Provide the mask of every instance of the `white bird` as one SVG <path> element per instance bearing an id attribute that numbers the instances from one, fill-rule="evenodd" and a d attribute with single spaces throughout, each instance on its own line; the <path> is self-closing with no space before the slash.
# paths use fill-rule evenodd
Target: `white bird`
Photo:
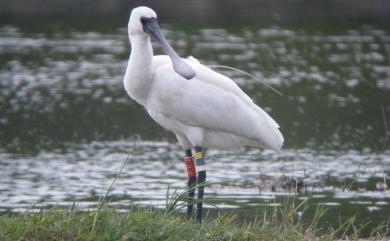
<path id="1" fill-rule="evenodd" d="M 199 61 L 192 57 L 186 59 L 180 58 L 170 46 L 161 32 L 158 25 L 156 12 L 147 7 L 138 7 L 132 10 L 128 25 L 128 33 L 131 46 L 131 52 L 124 79 L 124 86 L 129 96 L 143 106 L 154 120 L 164 128 L 173 132 L 186 153 L 185 161 L 189 178 L 188 186 L 190 190 L 187 211 L 188 216 L 192 216 L 192 200 L 194 196 L 193 186 L 196 180 L 196 172 L 198 177 L 198 183 L 203 184 L 206 178 L 205 164 L 203 156 L 202 147 L 222 149 L 227 149 L 244 146 L 273 149 L 281 149 L 284 140 L 277 123 L 262 109 L 253 102 L 251 98 L 242 91 L 233 80 L 203 65 Z M 198 190 L 197 218 L 200 222 L 202 218 L 202 201 L 204 189 L 204 185 L 199 185 Z M 150 36 L 158 42 L 168 55 L 153 56 L 153 51 Z M 195 147 L 195 167 L 191 151 Z"/>

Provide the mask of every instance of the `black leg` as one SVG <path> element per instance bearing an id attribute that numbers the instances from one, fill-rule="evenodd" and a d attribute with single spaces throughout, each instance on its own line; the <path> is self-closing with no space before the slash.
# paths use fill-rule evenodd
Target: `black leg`
<path id="1" fill-rule="evenodd" d="M 196 173 L 195 169 L 194 160 L 192 156 L 191 149 L 187 149 L 186 152 L 185 163 L 188 176 L 188 181 L 187 185 L 188 189 L 187 212 L 187 218 L 189 218 L 192 216 L 193 208 L 193 198 L 194 200 L 195 191 L 194 187 L 196 183 Z"/>
<path id="2" fill-rule="evenodd" d="M 198 222 L 202 222 L 202 216 L 203 202 L 204 190 L 204 186 L 206 179 L 205 161 L 204 160 L 202 149 L 201 147 L 195 147 L 195 157 L 196 169 L 198 177 L 198 183 L 199 187 L 198 188 L 197 217 Z"/>

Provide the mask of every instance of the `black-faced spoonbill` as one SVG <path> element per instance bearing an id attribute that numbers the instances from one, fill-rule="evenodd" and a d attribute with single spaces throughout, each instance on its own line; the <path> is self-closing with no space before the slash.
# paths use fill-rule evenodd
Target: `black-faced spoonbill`
<path id="1" fill-rule="evenodd" d="M 163 127 L 173 132 L 185 151 L 185 164 L 187 169 L 189 193 L 187 211 L 188 218 L 192 216 L 194 192 L 193 188 L 197 179 L 198 185 L 197 220 L 202 221 L 202 202 L 206 177 L 205 162 L 202 147 L 224 149 L 244 146 L 249 146 L 261 148 L 280 149 L 284 141 L 278 125 L 269 115 L 252 101 L 231 79 L 212 70 L 194 58 L 190 57 L 186 59 L 180 58 L 171 47 L 161 32 L 157 20 L 157 15 L 152 9 L 145 7 L 138 7 L 132 10 L 128 25 L 128 32 L 131 45 L 131 52 L 124 80 L 124 86 L 129 96 L 143 106 L 152 118 Z M 157 41 L 168 55 L 153 56 L 153 51 L 150 36 Z M 192 147 L 195 151 L 194 158 L 192 154 Z"/>

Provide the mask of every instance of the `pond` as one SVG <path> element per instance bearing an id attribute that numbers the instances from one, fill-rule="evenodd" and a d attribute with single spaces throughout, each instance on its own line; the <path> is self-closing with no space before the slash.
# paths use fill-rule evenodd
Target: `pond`
<path id="1" fill-rule="evenodd" d="M 359 24 L 345 22 L 339 26 L 322 22 L 314 24 L 281 24 L 214 26 L 187 24 L 161 24 L 166 37 L 181 56 L 193 55 L 206 65 L 222 64 L 242 69 L 256 76 L 256 80 L 236 71 L 224 69 L 217 70 L 232 78 L 263 108 L 279 123 L 285 138 L 284 148 L 280 151 L 261 150 L 248 148 L 224 151 L 210 149 L 206 151 L 208 179 L 212 184 L 206 190 L 206 197 L 215 199 L 216 206 L 206 206 L 211 210 L 234 210 L 243 218 L 253 218 L 261 208 L 283 206 L 286 199 L 307 200 L 309 205 L 308 216 L 320 205 L 328 209 L 323 222 L 337 227 L 338 221 L 356 215 L 360 223 L 370 222 L 368 228 L 388 220 L 390 212 L 390 27 L 375 23 Z M 32 211 L 57 205 L 71 206 L 75 201 L 80 207 L 93 208 L 102 192 L 110 185 L 129 153 L 129 160 L 113 187 L 110 205 L 126 208 L 131 205 L 151 205 L 163 208 L 168 187 L 184 189 L 186 182 L 183 160 L 183 152 L 172 134 L 155 124 L 143 109 L 125 93 L 122 82 L 130 51 L 125 23 L 107 30 L 96 28 L 90 30 L 59 27 L 52 29 L 11 25 L 0 25 L 0 212 L 15 212 Z M 288 187 L 293 183 L 300 183 L 299 193 Z M 263 81 L 284 94 L 279 95 L 265 86 Z M 155 53 L 161 53 L 161 49 L 154 43 Z"/>

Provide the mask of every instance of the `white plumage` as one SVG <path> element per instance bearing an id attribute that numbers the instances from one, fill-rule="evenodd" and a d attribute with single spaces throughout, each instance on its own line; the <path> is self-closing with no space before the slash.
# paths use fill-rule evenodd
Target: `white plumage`
<path id="1" fill-rule="evenodd" d="M 150 116 L 163 127 L 173 132 L 185 150 L 194 146 L 201 146 L 222 149 L 227 149 L 242 146 L 250 146 L 262 148 L 281 149 L 284 140 L 278 125 L 269 115 L 252 101 L 250 97 L 241 90 L 233 80 L 203 65 L 193 57 L 186 59 L 180 59 L 166 43 L 164 37 L 160 42 L 169 55 L 153 56 L 151 41 L 141 22 L 143 18 L 153 19 L 157 17 L 153 10 L 145 7 L 138 7 L 132 11 L 128 27 L 132 50 L 124 79 L 124 85 L 129 96 L 145 107 Z M 195 76 L 193 77 L 191 70 L 195 72 Z M 190 75 L 189 79 L 182 77 Z"/>

